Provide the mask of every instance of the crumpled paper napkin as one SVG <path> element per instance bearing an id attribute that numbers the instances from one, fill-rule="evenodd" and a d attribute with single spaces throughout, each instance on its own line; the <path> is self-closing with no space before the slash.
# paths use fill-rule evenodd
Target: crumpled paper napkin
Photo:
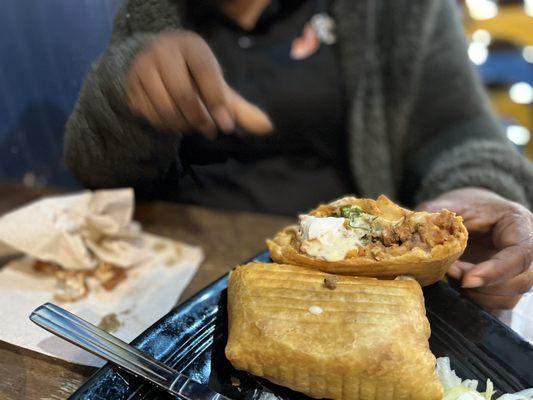
<path id="1" fill-rule="evenodd" d="M 56 263 L 70 270 L 87 270 L 96 268 L 98 259 L 124 268 L 128 268 L 145 260 L 149 256 L 144 250 L 140 227 L 132 221 L 134 205 L 133 189 L 118 189 L 114 190 L 88 191 L 75 194 L 45 198 L 20 208 L 0 218 L 0 242 L 40 260 Z"/>
<path id="2" fill-rule="evenodd" d="M 38 306 L 47 302 L 53 302 L 94 324 L 100 326 L 125 341 L 129 342 L 170 310 L 194 275 L 203 258 L 203 253 L 200 248 L 142 232 L 139 225 L 131 220 L 133 211 L 133 193 L 131 189 L 120 189 L 78 193 L 73 195 L 52 197 L 37 201 L 0 217 L 0 241 L 3 245 L 27 255 L 0 267 L 0 340 L 77 364 L 99 366 L 104 363 L 100 359 L 51 334 L 29 321 L 28 316 Z M 36 272 L 33 267 L 35 259 L 53 262 L 72 270 L 93 270 L 100 260 L 114 264 L 127 270 L 127 278 L 110 291 L 105 290 L 94 278 L 88 278 L 89 293 L 86 297 L 71 303 L 60 303 L 53 298 L 56 281 L 53 276 Z"/>

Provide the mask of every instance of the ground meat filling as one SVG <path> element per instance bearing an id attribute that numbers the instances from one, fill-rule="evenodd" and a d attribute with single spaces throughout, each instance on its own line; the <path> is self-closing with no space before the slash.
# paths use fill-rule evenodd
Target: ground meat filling
<path id="1" fill-rule="evenodd" d="M 387 255 L 398 256 L 403 254 L 415 248 L 419 248 L 428 251 L 437 245 L 440 245 L 454 239 L 458 233 L 455 214 L 447 210 L 443 210 L 439 213 L 422 215 L 418 213 L 412 213 L 406 216 L 400 223 L 383 226 L 378 235 L 372 235 L 371 241 L 367 247 L 367 251 L 374 259 L 379 260 L 386 258 Z"/>
<path id="2" fill-rule="evenodd" d="M 348 204 L 335 207 L 324 206 L 307 215 L 301 215 L 299 228 L 295 230 L 294 243 L 300 251 L 314 257 L 330 261 L 339 261 L 345 259 L 364 257 L 371 258 L 378 261 L 393 257 L 400 256 L 416 248 L 429 252 L 437 245 L 441 245 L 460 236 L 460 227 L 459 220 L 454 213 L 447 210 L 443 210 L 437 213 L 415 212 L 403 209 L 390 213 L 383 213 L 380 209 Z"/>

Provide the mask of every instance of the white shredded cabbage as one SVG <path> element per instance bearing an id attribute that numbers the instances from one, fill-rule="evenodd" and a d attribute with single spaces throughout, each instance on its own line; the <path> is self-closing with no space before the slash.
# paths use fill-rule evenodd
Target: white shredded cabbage
<path id="1" fill-rule="evenodd" d="M 477 391 L 478 380 L 461 380 L 451 368 L 449 358 L 445 357 L 437 358 L 436 372 L 443 387 L 444 391 L 444 395 L 443 400 L 491 400 L 495 392 L 493 388 L 493 383 L 487 378 L 486 391 L 482 393 Z M 494 400 L 533 400 L 533 388 L 518 392 L 514 394 L 505 394 Z"/>

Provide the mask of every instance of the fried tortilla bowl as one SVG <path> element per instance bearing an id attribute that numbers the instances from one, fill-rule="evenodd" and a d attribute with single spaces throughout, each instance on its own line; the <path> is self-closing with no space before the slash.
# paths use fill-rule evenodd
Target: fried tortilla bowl
<path id="1" fill-rule="evenodd" d="M 425 315 L 421 286 L 413 279 L 382 280 L 332 275 L 291 265 L 252 263 L 236 268 L 230 275 L 228 286 L 228 321 L 229 332 L 225 355 L 235 368 L 246 371 L 315 398 L 325 398 L 337 400 L 442 400 L 442 389 L 435 372 L 435 358 L 429 349 L 430 327 Z"/>
<path id="2" fill-rule="evenodd" d="M 391 280 L 400 275 L 411 275 L 423 286 L 434 283 L 442 278 L 450 265 L 460 257 L 466 246 L 468 234 L 461 217 L 447 210 L 443 210 L 437 213 L 415 212 L 400 207 L 382 195 L 377 200 L 346 197 L 325 205 L 320 206 L 305 216 L 307 225 L 310 219 L 320 222 L 320 218 L 328 218 L 334 222 L 340 218 L 345 218 L 342 236 L 348 234 L 358 234 L 353 240 L 356 244 L 344 255 L 335 254 L 335 259 L 322 256 L 319 252 L 324 246 L 315 239 L 309 240 L 302 236 L 302 224 L 288 227 L 277 233 L 272 240 L 266 240 L 272 259 L 277 262 L 303 266 L 337 274 L 374 277 Z"/>

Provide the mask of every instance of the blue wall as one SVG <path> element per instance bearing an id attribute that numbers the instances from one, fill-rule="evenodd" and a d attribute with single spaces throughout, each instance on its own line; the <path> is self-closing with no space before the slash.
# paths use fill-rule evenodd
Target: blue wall
<path id="1" fill-rule="evenodd" d="M 51 184 L 74 187 L 74 182 L 61 160 L 62 137 L 64 125 L 76 99 L 83 79 L 90 65 L 104 50 L 111 31 L 113 16 L 122 0 L 0 0 L 0 180 L 21 179 L 26 174 L 26 181 L 31 182 L 35 176 L 36 184 Z"/>

